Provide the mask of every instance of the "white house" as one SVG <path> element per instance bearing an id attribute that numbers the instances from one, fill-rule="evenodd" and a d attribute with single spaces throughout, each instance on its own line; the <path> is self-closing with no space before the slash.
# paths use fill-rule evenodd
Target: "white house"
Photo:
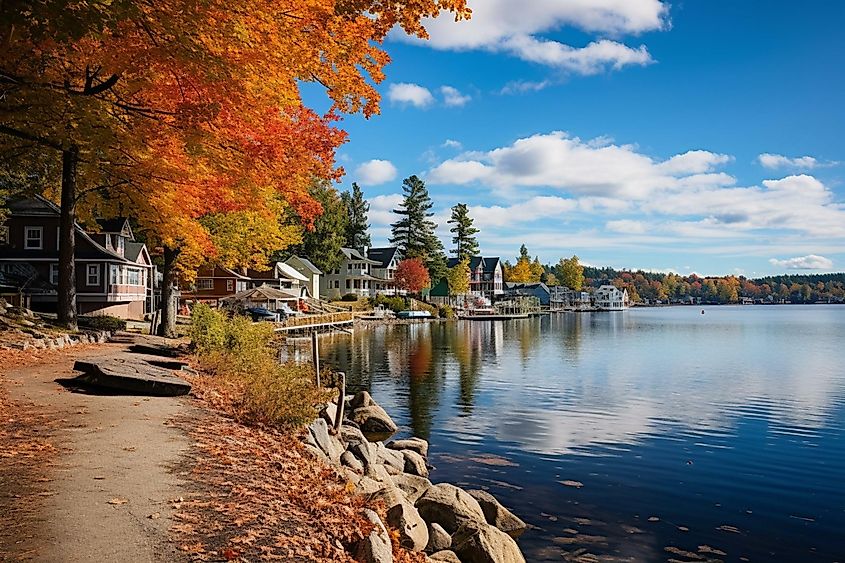
<path id="1" fill-rule="evenodd" d="M 315 266 L 310 260 L 304 257 L 296 256 L 291 256 L 284 263 L 293 268 L 307 279 L 302 285 L 307 288 L 308 292 L 313 298 L 320 298 L 320 277 L 323 273 L 320 269 Z"/>
<path id="2" fill-rule="evenodd" d="M 619 311 L 629 308 L 630 302 L 628 294 L 626 289 L 620 289 L 612 285 L 603 285 L 597 289 L 594 295 L 594 305 L 598 310 Z"/>
<path id="3" fill-rule="evenodd" d="M 384 281 L 379 278 L 372 277 L 369 269 L 374 266 L 380 266 L 381 262 L 369 259 L 357 250 L 348 248 L 340 248 L 340 265 L 333 270 L 324 273 L 321 280 L 321 288 L 320 295 L 327 299 L 337 299 L 347 294 L 353 294 L 359 297 L 369 297 L 374 286 L 374 283 Z"/>
<path id="4" fill-rule="evenodd" d="M 367 258 L 379 263 L 371 265 L 370 272 L 373 277 L 378 279 L 371 284 L 371 295 L 384 294 L 391 295 L 402 294 L 406 293 L 397 289 L 394 282 L 394 278 L 396 270 L 401 259 L 398 248 L 394 247 L 384 247 L 380 248 L 370 248 L 367 252 Z"/>

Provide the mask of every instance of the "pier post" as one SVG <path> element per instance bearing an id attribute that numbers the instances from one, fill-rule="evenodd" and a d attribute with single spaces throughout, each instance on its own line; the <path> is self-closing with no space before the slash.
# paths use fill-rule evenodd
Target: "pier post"
<path id="1" fill-rule="evenodd" d="M 346 388 L 346 377 L 345 372 L 337 372 L 340 379 L 339 395 L 334 426 L 336 431 L 340 431 L 340 430 L 344 416 Z"/>
<path id="2" fill-rule="evenodd" d="M 311 335 L 312 351 L 312 356 L 316 379 L 316 386 L 319 388 L 321 385 L 320 367 L 319 350 L 317 335 L 317 331 L 312 331 Z"/>

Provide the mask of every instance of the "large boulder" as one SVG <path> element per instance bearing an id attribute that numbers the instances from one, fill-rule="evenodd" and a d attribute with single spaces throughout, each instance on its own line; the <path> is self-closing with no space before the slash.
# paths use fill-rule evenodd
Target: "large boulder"
<path id="1" fill-rule="evenodd" d="M 399 533 L 400 545 L 405 548 L 412 551 L 421 551 L 425 548 L 429 541 L 428 527 L 414 506 L 405 499 L 403 494 L 399 493 L 399 501 L 388 508 L 387 515 L 387 521 L 390 526 L 398 530 Z"/>
<path id="2" fill-rule="evenodd" d="M 396 470 L 390 473 L 401 473 L 405 471 L 406 463 L 402 453 L 392 450 L 387 449 L 381 442 L 376 442 L 377 458 L 378 463 L 381 463 L 387 466 L 389 472 L 391 467 Z"/>
<path id="3" fill-rule="evenodd" d="M 453 551 L 447 550 L 443 550 L 432 554 L 428 558 L 429 561 L 439 563 L 461 563 L 461 561 L 458 557 Z"/>
<path id="4" fill-rule="evenodd" d="M 432 484 L 428 479 L 419 476 L 406 473 L 393 476 L 392 478 L 397 487 L 403 492 L 405 496 L 410 502 L 415 503 Z"/>
<path id="5" fill-rule="evenodd" d="M 338 406 L 333 402 L 328 402 L 320 411 L 319 416 L 325 420 L 330 427 L 334 426 L 336 419 Z"/>
<path id="6" fill-rule="evenodd" d="M 414 437 L 405 439 L 391 441 L 386 446 L 391 449 L 396 450 L 409 450 L 414 451 L 424 457 L 427 457 L 429 446 L 428 442 L 421 438 Z"/>
<path id="7" fill-rule="evenodd" d="M 428 477 L 429 473 L 427 465 L 424 457 L 415 451 L 411 450 L 401 450 L 401 453 L 404 459 L 404 472 L 422 477 Z"/>
<path id="8" fill-rule="evenodd" d="M 340 463 L 345 466 L 360 474 L 364 474 L 364 466 L 362 462 L 358 459 L 349 451 L 345 451 L 340 457 Z"/>
<path id="9" fill-rule="evenodd" d="M 393 485 L 393 481 L 391 476 L 382 464 L 372 464 L 365 467 L 365 476 L 366 476 L 385 485 Z"/>
<path id="10" fill-rule="evenodd" d="M 486 520 L 478 502 L 463 490 L 451 484 L 443 483 L 429 487 L 422 496 L 416 501 L 415 505 L 423 519 L 429 523 L 439 523 L 447 533 L 454 534 L 462 524 L 471 523 L 487 525 Z"/>
<path id="11" fill-rule="evenodd" d="M 429 525 L 429 540 L 425 550 L 428 553 L 434 553 L 450 549 L 452 542 L 451 536 L 437 523 L 433 523 Z"/>
<path id="12" fill-rule="evenodd" d="M 526 523 L 505 508 L 491 493 L 481 490 L 469 490 L 468 493 L 477 500 L 488 523 L 494 526 L 514 538 L 518 538 L 527 528 Z"/>
<path id="13" fill-rule="evenodd" d="M 324 419 L 318 418 L 311 423 L 308 428 L 309 433 L 313 441 L 326 455 L 332 462 L 337 463 L 340 461 L 340 457 L 343 452 L 343 448 L 338 439 L 329 434 L 327 422 Z"/>
<path id="14" fill-rule="evenodd" d="M 392 563 L 393 559 L 392 548 L 390 538 L 386 529 L 378 515 L 373 511 L 368 509 L 364 509 L 363 514 L 374 526 L 373 531 L 359 543 L 358 550 L 358 558 L 365 563 Z"/>
<path id="15" fill-rule="evenodd" d="M 366 407 L 371 406 L 376 404 L 369 393 L 366 391 L 358 391 L 348 402 L 348 406 L 352 409 L 356 409 L 362 407 Z"/>
<path id="16" fill-rule="evenodd" d="M 364 441 L 351 443 L 347 449 L 363 463 L 365 467 L 378 463 L 378 451 L 376 445 L 365 440 Z"/>
<path id="17" fill-rule="evenodd" d="M 341 439 L 348 444 L 353 444 L 367 441 L 363 434 L 357 426 L 353 426 L 345 423 L 341 425 L 340 433 Z"/>
<path id="18" fill-rule="evenodd" d="M 462 525 L 452 537 L 452 549 L 458 556 L 462 563 L 524 563 L 525 560 L 515 540 L 510 536 L 491 525 L 469 522 Z"/>
<path id="19" fill-rule="evenodd" d="M 384 487 L 384 483 L 380 482 L 365 475 L 359 478 L 355 484 L 355 492 L 361 495 L 368 496 L 376 493 Z"/>
<path id="20" fill-rule="evenodd" d="M 399 428 L 384 409 L 377 405 L 373 405 L 365 406 L 354 409 L 350 415 L 350 419 L 359 425 L 360 429 L 364 432 L 381 434 L 386 433 L 393 433 Z"/>

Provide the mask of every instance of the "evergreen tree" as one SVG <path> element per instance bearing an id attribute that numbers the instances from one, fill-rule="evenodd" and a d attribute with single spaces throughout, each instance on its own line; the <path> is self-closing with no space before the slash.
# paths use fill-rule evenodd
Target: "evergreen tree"
<path id="1" fill-rule="evenodd" d="M 341 197 L 347 209 L 348 216 L 348 220 L 345 232 L 345 246 L 363 252 L 364 248 L 371 246 L 371 240 L 368 231 L 369 227 L 367 215 L 370 207 L 369 203 L 365 200 L 361 189 L 356 183 L 352 183 L 352 192 L 343 192 Z"/>
<path id="2" fill-rule="evenodd" d="M 467 260 L 479 254 L 479 247 L 475 236 L 480 230 L 473 227 L 473 220 L 468 213 L 468 208 L 466 204 L 460 203 L 452 207 L 452 213 L 448 223 L 454 225 L 449 231 L 454 234 L 452 240 L 455 247 L 451 252 L 460 261 Z"/>
<path id="3" fill-rule="evenodd" d="M 446 275 L 446 262 L 442 243 L 436 235 L 435 230 L 437 226 L 430 218 L 434 215 L 430 210 L 433 204 L 423 181 L 414 175 L 403 181 L 404 198 L 398 209 L 392 210 L 401 218 L 391 225 L 392 233 L 389 243 L 397 246 L 403 258 L 421 258 L 428 269 L 433 285 Z"/>
<path id="4" fill-rule="evenodd" d="M 290 248 L 290 253 L 305 256 L 313 263 L 324 272 L 328 272 L 338 267 L 340 263 L 340 248 L 344 246 L 347 227 L 349 221 L 347 207 L 335 188 L 328 181 L 316 181 L 309 192 L 323 207 L 323 214 L 314 220 L 313 230 L 306 230 L 303 234 L 301 245 Z"/>

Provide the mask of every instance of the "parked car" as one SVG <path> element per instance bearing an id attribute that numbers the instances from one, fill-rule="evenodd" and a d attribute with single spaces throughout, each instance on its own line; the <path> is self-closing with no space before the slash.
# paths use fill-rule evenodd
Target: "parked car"
<path id="1" fill-rule="evenodd" d="M 263 307 L 252 307 L 245 310 L 251 317 L 254 322 L 262 321 L 266 321 L 275 322 L 278 318 L 277 314 Z"/>

